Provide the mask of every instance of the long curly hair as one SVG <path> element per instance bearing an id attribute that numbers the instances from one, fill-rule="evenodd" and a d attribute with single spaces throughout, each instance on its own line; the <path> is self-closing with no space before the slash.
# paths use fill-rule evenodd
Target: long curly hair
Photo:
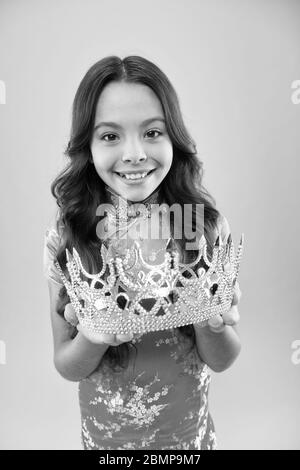
<path id="1" fill-rule="evenodd" d="M 99 204 L 108 202 L 104 183 L 97 173 L 93 164 L 90 145 L 92 139 L 97 102 L 105 86 L 112 81 L 143 84 L 151 88 L 159 99 L 163 109 L 167 131 L 173 146 L 173 160 L 170 170 L 160 185 L 160 189 L 163 200 L 170 206 L 177 202 L 183 209 L 184 204 L 192 204 L 192 228 L 196 231 L 196 204 L 204 204 L 204 234 L 208 244 L 208 255 L 211 256 L 215 230 L 217 226 L 219 214 L 214 199 L 202 185 L 203 171 L 203 164 L 198 157 L 195 143 L 189 134 L 183 121 L 178 97 L 170 81 L 157 65 L 140 56 L 132 55 L 122 59 L 116 56 L 108 56 L 95 63 L 87 72 L 80 83 L 73 102 L 71 133 L 69 141 L 64 153 L 69 162 L 51 184 L 51 192 L 58 206 L 57 231 L 63 225 L 60 244 L 56 257 L 67 277 L 65 249 L 75 247 L 80 254 L 83 264 L 90 273 L 97 273 L 101 267 L 101 259 L 100 252 L 101 242 L 96 233 L 96 226 L 99 221 L 96 211 Z M 137 350 L 132 341 L 113 347 L 109 347 L 102 359 L 109 367 L 115 371 L 127 368 L 131 351 Z M 64 286 L 60 292 L 60 299 L 57 311 L 63 317 L 65 305 L 70 301 Z M 186 262 L 195 257 L 195 252 L 184 248 L 186 241 L 185 234 L 178 241 Z M 192 325 L 178 328 L 180 332 L 191 340 L 191 349 L 195 344 L 195 332 Z M 72 337 L 76 336 L 77 331 L 75 327 Z M 175 230 L 171 219 L 171 230 Z"/>

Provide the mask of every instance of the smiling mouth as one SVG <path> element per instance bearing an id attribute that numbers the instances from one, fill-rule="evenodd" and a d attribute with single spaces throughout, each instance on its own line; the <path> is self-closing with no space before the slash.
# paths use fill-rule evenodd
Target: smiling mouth
<path id="1" fill-rule="evenodd" d="M 137 181 L 145 179 L 150 175 L 157 169 L 155 168 L 151 170 L 144 176 L 139 177 L 133 176 L 135 177 L 129 177 L 124 174 L 116 172 L 115 173 L 120 177 L 125 180 L 130 181 Z"/>

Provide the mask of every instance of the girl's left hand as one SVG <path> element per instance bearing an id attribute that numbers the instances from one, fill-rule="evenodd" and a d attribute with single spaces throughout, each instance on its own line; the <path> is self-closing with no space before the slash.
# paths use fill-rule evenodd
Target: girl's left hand
<path id="1" fill-rule="evenodd" d="M 233 299 L 232 302 L 231 307 L 229 311 L 222 315 L 217 315 L 213 317 L 209 320 L 207 324 L 210 330 L 216 333 L 222 332 L 227 325 L 233 326 L 237 324 L 240 318 L 237 306 L 241 298 L 242 294 L 238 282 L 236 282 Z"/>

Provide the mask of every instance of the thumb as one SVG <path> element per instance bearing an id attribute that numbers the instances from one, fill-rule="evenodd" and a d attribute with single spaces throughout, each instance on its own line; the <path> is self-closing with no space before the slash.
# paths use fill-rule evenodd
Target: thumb
<path id="1" fill-rule="evenodd" d="M 208 325 L 211 331 L 212 330 L 214 332 L 219 332 L 223 331 L 225 327 L 222 316 L 220 315 L 216 315 L 214 316 L 208 320 Z"/>

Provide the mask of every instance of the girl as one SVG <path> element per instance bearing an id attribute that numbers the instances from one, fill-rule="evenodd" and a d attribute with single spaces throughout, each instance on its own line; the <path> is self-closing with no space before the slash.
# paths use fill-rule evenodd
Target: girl
<path id="1" fill-rule="evenodd" d="M 139 56 L 129 56 L 122 60 L 113 55 L 99 61 L 89 69 L 80 84 L 74 100 L 71 135 L 66 152 L 69 159 L 68 165 L 52 183 L 51 190 L 59 207 L 56 223 L 47 230 L 45 239 L 44 268 L 48 281 L 54 344 L 54 364 L 59 373 L 68 380 L 79 382 L 79 396 L 82 428 L 81 433 L 83 449 L 216 449 L 216 438 L 213 422 L 208 409 L 209 368 L 215 371 L 222 371 L 231 365 L 240 352 L 240 343 L 235 325 L 239 319 L 237 304 L 241 294 L 237 283 L 231 310 L 222 316 L 214 316 L 205 326 L 197 324 L 141 335 L 93 335 L 80 328 L 54 261 L 58 261 L 62 269 L 66 267 L 65 249 L 76 248 L 86 269 L 92 273 L 99 272 L 101 264 L 100 249 L 101 243 L 108 243 L 119 253 L 124 249 L 108 238 L 99 239 L 96 233 L 96 226 L 99 220 L 96 209 L 102 203 L 113 203 L 116 210 L 116 217 L 120 219 L 121 201 L 132 210 L 122 225 L 140 219 L 135 203 L 142 202 L 152 217 L 151 207 L 152 203 L 204 204 L 204 232 L 211 256 L 211 249 L 219 230 L 223 239 L 228 237 L 230 231 L 227 219 L 216 210 L 214 200 L 202 186 L 202 164 L 197 157 L 196 146 L 184 125 L 177 95 L 166 75 L 153 63 Z M 192 253 L 185 251 L 185 236 L 175 243 L 185 262 Z M 152 240 L 140 240 L 146 251 L 153 254 Z M 154 248 L 154 254 L 166 250 Z"/>

